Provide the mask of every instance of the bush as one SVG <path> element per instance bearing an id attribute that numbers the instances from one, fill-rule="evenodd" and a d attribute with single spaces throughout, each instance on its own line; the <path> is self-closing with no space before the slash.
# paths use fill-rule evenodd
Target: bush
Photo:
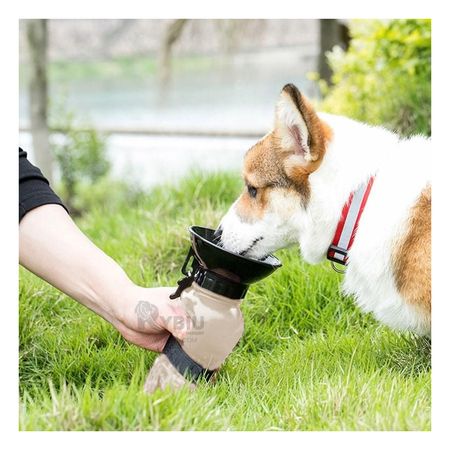
<path id="1" fill-rule="evenodd" d="M 376 125 L 382 125 L 405 136 L 416 134 L 431 135 L 431 19 L 403 19 L 401 20 L 362 20 L 349 22 L 351 39 L 347 52 L 336 46 L 327 56 L 333 73 L 331 88 L 323 82 L 325 97 L 321 108 L 326 111 L 347 116 Z"/>
<path id="2" fill-rule="evenodd" d="M 85 189 L 90 187 L 96 183 L 109 172 L 110 164 L 106 156 L 106 145 L 105 140 L 94 128 L 87 126 L 78 129 L 75 125 L 75 120 L 72 114 L 63 114 L 56 127 L 64 130 L 64 136 L 60 139 L 52 143 L 52 150 L 58 165 L 60 173 L 61 189 L 62 196 L 71 212 L 77 214 L 81 213 L 84 208 L 83 202 L 79 201 L 78 195 L 81 189 Z"/>

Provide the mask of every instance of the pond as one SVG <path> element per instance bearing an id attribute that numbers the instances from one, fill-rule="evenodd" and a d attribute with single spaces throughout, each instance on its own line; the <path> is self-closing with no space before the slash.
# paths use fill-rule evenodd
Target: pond
<path id="1" fill-rule="evenodd" d="M 155 74 L 136 78 L 112 77 L 58 81 L 50 86 L 50 101 L 52 105 L 61 105 L 64 101 L 64 109 L 71 111 L 84 122 L 99 128 L 117 129 L 156 129 L 202 131 L 248 134 L 251 138 L 217 137 L 134 135 L 123 133 L 110 135 L 107 140 L 108 152 L 113 164 L 113 172 L 116 176 L 128 178 L 146 185 L 150 185 L 178 179 L 193 170 L 239 170 L 244 152 L 271 128 L 275 104 L 282 86 L 292 81 L 309 96 L 317 96 L 317 86 L 306 78 L 306 74 L 315 69 L 315 56 L 313 48 L 290 48 L 266 51 L 262 53 L 237 55 L 231 63 L 226 63 L 199 70 L 193 70 L 175 73 L 169 89 L 165 90 L 162 97 Z M 28 124 L 28 99 L 26 85 L 20 85 L 20 125 L 25 128 Z M 24 148 L 29 149 L 33 160 L 30 135 L 25 132 L 20 134 L 19 141 Z"/>

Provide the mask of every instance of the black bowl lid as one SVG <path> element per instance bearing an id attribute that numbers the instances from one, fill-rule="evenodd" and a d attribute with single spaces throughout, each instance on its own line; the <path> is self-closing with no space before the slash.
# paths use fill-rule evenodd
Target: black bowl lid
<path id="1" fill-rule="evenodd" d="M 191 226 L 189 229 L 191 236 L 192 248 L 197 258 L 205 268 L 220 274 L 231 273 L 243 284 L 250 284 L 258 281 L 268 276 L 283 265 L 274 255 L 269 255 L 263 260 L 259 260 L 240 255 L 226 250 L 215 243 L 215 230 L 198 226 Z"/>

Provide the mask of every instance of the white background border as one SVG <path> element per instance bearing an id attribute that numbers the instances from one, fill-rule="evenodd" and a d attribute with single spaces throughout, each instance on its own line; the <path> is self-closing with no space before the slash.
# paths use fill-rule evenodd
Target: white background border
<path id="1" fill-rule="evenodd" d="M 449 250 L 448 236 L 449 226 L 449 171 L 448 114 L 448 35 L 450 26 L 444 6 L 446 2 L 437 0 L 419 1 L 378 0 L 374 2 L 359 1 L 281 0 L 263 3 L 255 0 L 201 1 L 175 1 L 149 2 L 129 0 L 119 2 L 84 0 L 68 1 L 34 0 L 20 0 L 20 4 L 4 4 L 0 21 L 1 45 L 1 152 L 3 173 L 0 179 L 2 196 L 0 278 L 2 282 L 1 365 L 1 378 L 2 394 L 0 423 L 4 446 L 10 438 L 34 449 L 63 447 L 78 449 L 80 445 L 99 446 L 103 448 L 119 448 L 140 445 L 163 449 L 177 447 L 182 449 L 207 445 L 223 447 L 227 445 L 277 447 L 281 445 L 306 445 L 312 448 L 378 448 L 381 444 L 391 448 L 408 446 L 408 449 L 430 446 L 442 448 L 441 442 L 448 442 L 449 414 L 446 407 L 450 400 L 449 377 L 448 323 L 450 318 L 449 277 L 446 273 Z M 433 23 L 433 284 L 433 432 L 362 433 L 358 432 L 258 433 L 221 433 L 220 437 L 215 433 L 72 433 L 18 432 L 18 343 L 17 196 L 18 92 L 18 18 L 170 18 L 367 18 L 432 17 Z"/>

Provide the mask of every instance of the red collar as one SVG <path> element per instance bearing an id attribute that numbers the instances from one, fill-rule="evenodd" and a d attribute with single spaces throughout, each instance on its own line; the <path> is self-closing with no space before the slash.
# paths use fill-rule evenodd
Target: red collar
<path id="1" fill-rule="evenodd" d="M 350 195 L 348 200 L 343 208 L 340 220 L 337 226 L 335 234 L 327 253 L 327 259 L 340 264 L 347 265 L 348 253 L 353 243 L 360 218 L 364 209 L 372 187 L 375 176 L 371 176 L 367 182 L 363 183 L 354 191 Z"/>

